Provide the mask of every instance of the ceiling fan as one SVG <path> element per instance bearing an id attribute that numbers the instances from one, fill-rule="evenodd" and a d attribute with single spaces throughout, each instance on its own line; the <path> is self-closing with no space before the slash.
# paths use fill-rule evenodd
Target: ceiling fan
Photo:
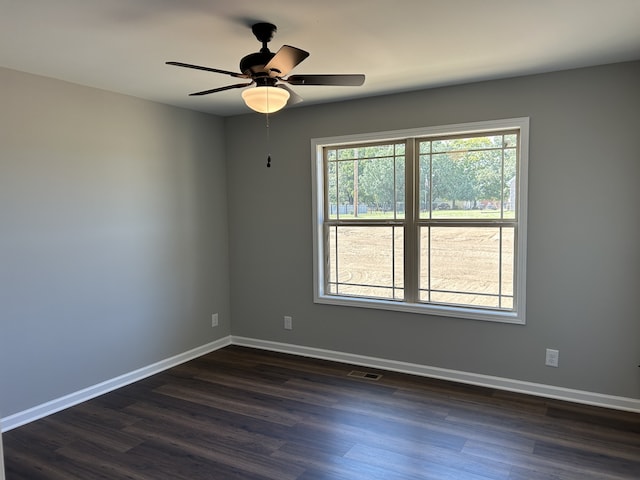
<path id="1" fill-rule="evenodd" d="M 260 113 L 272 113 L 281 109 L 285 106 L 301 102 L 302 98 L 286 85 L 358 86 L 364 84 L 365 74 L 304 74 L 287 76 L 289 72 L 309 56 L 309 52 L 287 45 L 282 46 L 276 53 L 272 53 L 267 47 L 278 27 L 270 23 L 261 22 L 252 25 L 252 32 L 262 44 L 260 51 L 246 55 L 240 61 L 240 73 L 179 62 L 171 61 L 165 64 L 224 74 L 235 78 L 248 79 L 249 83 L 242 83 L 191 93 L 190 96 L 200 96 L 232 89 L 249 87 L 255 84 L 255 87 L 243 91 L 242 96 L 248 107 Z"/>

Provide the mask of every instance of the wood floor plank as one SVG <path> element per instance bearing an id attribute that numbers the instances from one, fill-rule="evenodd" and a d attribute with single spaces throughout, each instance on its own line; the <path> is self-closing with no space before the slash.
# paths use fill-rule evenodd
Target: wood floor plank
<path id="1" fill-rule="evenodd" d="M 623 458 L 613 451 L 607 452 L 597 452 L 592 449 L 584 449 L 577 443 L 573 446 L 569 447 L 550 440 L 546 442 L 538 442 L 534 450 L 534 455 L 550 459 L 558 463 L 573 465 L 584 470 L 595 472 L 599 472 L 603 475 L 607 474 L 624 478 L 633 475 L 640 478 L 640 454 L 633 459 Z"/>
<path id="2" fill-rule="evenodd" d="M 88 421 L 73 414 L 74 410 L 62 412 L 62 415 L 55 415 L 48 419 L 48 423 L 51 428 L 61 432 L 68 433 L 68 435 L 76 439 L 81 438 L 90 437 L 92 442 L 104 448 L 124 452 L 138 445 L 141 441 L 134 436 L 128 434 L 120 429 L 111 428 L 108 426 L 97 421 Z"/>
<path id="3" fill-rule="evenodd" d="M 165 431 L 178 437 L 185 435 L 199 441 L 203 439 L 209 442 L 217 440 L 244 451 L 253 451 L 263 454 L 269 454 L 281 446 L 285 442 L 271 435 L 264 435 L 224 421 L 217 421 L 210 417 L 185 416 L 175 409 L 166 409 L 147 403 L 141 402 L 138 404 L 128 407 L 128 411 L 139 415 L 140 419 L 136 424 L 127 426 L 124 432 L 145 438 L 150 438 L 145 432 Z"/>
<path id="4" fill-rule="evenodd" d="M 335 455 L 323 450 L 318 450 L 305 445 L 292 442 L 287 444 L 272 455 L 304 468 L 305 472 L 297 480 L 315 480 L 319 479 L 330 480 L 420 480 L 413 475 L 409 475 L 400 471 L 393 465 L 377 466 L 341 455 Z"/>
<path id="5" fill-rule="evenodd" d="M 142 446 L 154 446 L 158 452 L 172 456 L 181 457 L 181 452 L 189 452 L 188 458 L 192 460 L 197 464 L 211 464 L 213 472 L 223 469 L 229 471 L 244 472 L 248 477 L 275 480 L 296 480 L 303 470 L 279 459 L 269 456 L 273 452 L 238 448 L 214 437 L 210 438 L 198 437 L 197 439 L 188 434 L 177 434 L 176 432 L 162 431 L 152 425 L 138 424 L 127 428 L 128 431 L 137 433 L 143 438 L 147 439 Z"/>
<path id="6" fill-rule="evenodd" d="M 294 425 L 301 420 L 300 416 L 295 414 L 291 414 L 278 408 L 278 405 L 274 405 L 261 400 L 257 395 L 248 395 L 244 396 L 239 392 L 233 392 L 220 386 L 211 393 L 203 392 L 196 389 L 187 387 L 183 385 L 166 385 L 154 390 L 164 395 L 189 401 L 189 402 L 220 409 L 245 415 L 275 423 L 289 426 Z"/>
<path id="7" fill-rule="evenodd" d="M 495 412 L 488 408 L 481 410 L 458 412 L 446 419 L 452 424 L 467 431 L 479 431 L 494 432 L 493 436 L 498 432 L 509 435 L 516 434 L 521 437 L 533 441 L 536 446 L 540 442 L 550 441 L 559 448 L 578 448 L 586 454 L 598 455 L 603 454 L 612 454 L 621 459 L 640 459 L 640 449 L 638 445 L 638 434 L 629 439 L 628 430 L 604 430 L 599 426 L 594 427 L 590 424 L 575 421 L 565 422 L 552 421 L 548 416 L 515 416 L 507 412 Z"/>
<path id="8" fill-rule="evenodd" d="M 135 469 L 132 469 L 130 455 L 126 452 L 122 452 L 106 449 L 90 441 L 84 440 L 78 440 L 56 450 L 57 454 L 64 458 L 78 471 L 82 472 L 83 478 L 126 478 L 132 480 L 146 480 L 153 477 L 159 480 L 180 480 L 175 471 L 164 471 L 161 467 L 162 461 L 147 461 L 138 455 L 135 461 Z"/>
<path id="9" fill-rule="evenodd" d="M 205 480 L 598 480 L 638 480 L 640 476 L 640 415 L 392 372 L 371 370 L 383 376 L 376 381 L 348 376 L 350 370 L 369 370 L 362 367 L 236 346 L 229 346 L 66 410 L 7 432 L 3 435 L 7 480 Z"/>
<path id="10" fill-rule="evenodd" d="M 470 460 L 463 462 L 456 456 L 435 455 L 433 449 L 429 449 L 419 452 L 414 449 L 407 453 L 393 452 L 384 448 L 374 448 L 358 444 L 345 457 L 355 459 L 361 462 L 382 467 L 392 465 L 395 471 L 427 479 L 440 480 L 460 479 L 471 480 L 485 480 L 489 478 L 497 480 L 507 480 L 510 473 L 511 466 L 497 462 L 477 461 Z"/>

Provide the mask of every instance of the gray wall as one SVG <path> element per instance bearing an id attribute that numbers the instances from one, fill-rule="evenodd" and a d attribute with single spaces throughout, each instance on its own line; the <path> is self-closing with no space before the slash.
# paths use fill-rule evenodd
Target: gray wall
<path id="1" fill-rule="evenodd" d="M 640 399 L 640 324 L 637 301 L 640 284 L 640 225 L 638 185 L 640 178 L 639 114 L 640 110 L 640 62 L 629 63 L 415 92 L 342 103 L 285 110 L 271 117 L 272 169 L 266 169 L 265 117 L 251 114 L 226 119 L 230 234 L 232 334 L 308 346 Z M 312 303 L 312 248 L 310 138 L 516 117 L 531 118 L 530 145 L 527 301 L 527 325 L 521 326 Z M 560 369 L 543 366 L 546 347 L 560 349 Z M 293 315 L 293 331 L 283 331 L 283 315 Z"/>
<path id="2" fill-rule="evenodd" d="M 271 146 L 266 146 L 265 116 L 250 114 L 224 119 L 0 68 L 0 417 L 5 417 L 231 334 L 297 344 L 640 399 L 640 321 L 635 301 L 640 281 L 640 221 L 636 183 L 640 177 L 640 151 L 638 147 L 640 62 L 415 92 L 329 105 L 288 109 L 271 117 Z M 310 138 L 514 117 L 531 117 L 527 326 L 520 326 L 365 309 L 312 304 L 311 175 Z M 544 367 L 544 348 L 560 349 L 560 369 Z M 294 330 L 282 330 L 282 315 L 293 315 Z M 220 312 L 221 327 L 210 328 L 210 314 Z M 265 167 L 268 149 L 274 158 L 271 170 Z"/>
<path id="3" fill-rule="evenodd" d="M 219 118 L 0 68 L 0 417 L 7 416 L 197 347 L 230 333 L 228 239 L 223 121 Z M 211 313 L 220 312 L 220 328 L 211 329 Z"/>

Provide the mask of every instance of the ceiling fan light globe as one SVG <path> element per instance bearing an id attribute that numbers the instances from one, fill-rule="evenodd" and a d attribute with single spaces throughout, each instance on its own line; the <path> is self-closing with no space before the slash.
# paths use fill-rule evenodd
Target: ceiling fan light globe
<path id="1" fill-rule="evenodd" d="M 290 95 L 288 91 L 282 88 L 270 86 L 256 86 L 256 87 L 243 90 L 241 95 L 246 105 L 253 110 L 260 113 L 273 113 L 282 109 L 288 102 Z"/>

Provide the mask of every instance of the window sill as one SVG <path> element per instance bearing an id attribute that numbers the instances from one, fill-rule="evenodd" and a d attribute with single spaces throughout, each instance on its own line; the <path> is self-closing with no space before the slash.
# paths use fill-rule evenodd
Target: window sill
<path id="1" fill-rule="evenodd" d="M 478 309 L 463 307 L 432 305 L 402 302 L 378 299 L 374 299 L 328 295 L 316 295 L 313 303 L 351 307 L 368 308 L 393 311 L 427 315 L 451 317 L 466 319 L 523 325 L 526 323 L 523 315 L 516 312 L 506 312 L 482 309 Z"/>

